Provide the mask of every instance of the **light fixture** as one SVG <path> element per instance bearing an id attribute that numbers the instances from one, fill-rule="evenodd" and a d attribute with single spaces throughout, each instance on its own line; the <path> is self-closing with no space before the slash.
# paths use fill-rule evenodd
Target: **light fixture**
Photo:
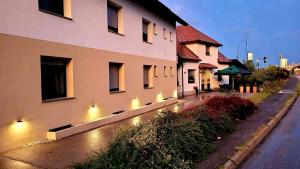
<path id="1" fill-rule="evenodd" d="M 19 129 L 23 128 L 24 126 L 24 121 L 22 119 L 18 119 L 16 122 L 16 128 Z"/>

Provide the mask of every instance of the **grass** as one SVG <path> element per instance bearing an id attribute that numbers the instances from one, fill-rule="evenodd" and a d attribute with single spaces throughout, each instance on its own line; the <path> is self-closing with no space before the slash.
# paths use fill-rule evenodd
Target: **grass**
<path id="1" fill-rule="evenodd" d="M 255 103 L 255 104 L 259 104 L 260 103 L 264 100 L 269 96 L 272 95 L 270 93 L 260 92 L 262 93 L 257 93 L 249 97 L 249 100 Z"/>

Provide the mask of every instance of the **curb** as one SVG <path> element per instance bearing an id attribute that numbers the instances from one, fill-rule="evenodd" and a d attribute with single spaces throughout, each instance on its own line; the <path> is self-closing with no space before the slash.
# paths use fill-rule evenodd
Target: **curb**
<path id="1" fill-rule="evenodd" d="M 287 113 L 298 97 L 296 94 L 292 96 L 291 100 L 288 104 L 288 105 L 281 109 L 268 123 L 263 125 L 260 127 L 254 132 L 256 134 L 251 139 L 246 142 L 244 148 L 236 153 L 222 166 L 219 168 L 226 169 L 236 169 L 255 149 L 264 139 L 276 126 Z"/>

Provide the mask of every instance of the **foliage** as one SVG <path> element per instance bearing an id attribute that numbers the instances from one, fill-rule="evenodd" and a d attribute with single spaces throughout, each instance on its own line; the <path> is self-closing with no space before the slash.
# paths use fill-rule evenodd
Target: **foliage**
<path id="1" fill-rule="evenodd" d="M 254 112 L 257 108 L 255 104 L 249 100 L 234 96 L 228 97 L 221 96 L 218 96 L 211 98 L 205 102 L 207 110 L 209 116 L 214 119 L 218 119 L 222 113 L 228 114 L 229 115 L 234 119 L 244 119 L 249 115 Z"/>
<path id="2" fill-rule="evenodd" d="M 270 93 L 260 92 L 261 93 L 257 93 L 249 97 L 248 99 L 254 103 L 257 104 L 261 103 L 261 102 L 269 96 L 270 96 Z"/>
<path id="3" fill-rule="evenodd" d="M 283 80 L 277 80 L 275 81 L 268 81 L 264 82 L 264 83 L 262 87 L 262 92 L 264 93 L 273 94 L 279 92 L 283 87 L 285 83 L 285 81 Z"/>
<path id="4" fill-rule="evenodd" d="M 252 73 L 255 72 L 256 68 L 256 67 L 253 61 L 247 61 L 244 63 L 247 68 L 251 74 Z"/>
<path id="5" fill-rule="evenodd" d="M 220 137 L 232 133 L 235 129 L 235 118 L 238 117 L 242 119 L 254 110 L 253 106 L 245 99 L 230 97 L 214 97 L 203 106 L 199 106 L 183 113 L 177 114 L 170 112 L 164 112 L 160 114 L 152 120 L 134 127 L 126 128 L 119 131 L 114 141 L 111 143 L 106 151 L 101 151 L 92 155 L 86 162 L 72 166 L 77 169 L 124 169 L 147 168 L 186 169 L 192 168 L 194 161 L 205 159 L 210 154 L 216 150 L 216 140 Z M 217 108 L 213 109 L 213 100 L 223 104 L 219 110 L 212 115 L 212 111 L 217 111 Z M 232 102 L 240 102 L 238 103 L 230 103 Z M 233 101 L 228 101 L 233 98 Z"/>
<path id="6" fill-rule="evenodd" d="M 252 74 L 251 73 L 250 78 L 249 76 L 250 81 L 257 83 L 262 84 L 267 81 L 285 80 L 286 79 L 289 77 L 289 72 L 287 70 L 283 69 L 274 66 L 270 66 L 268 67 L 263 69 L 257 70 Z"/>

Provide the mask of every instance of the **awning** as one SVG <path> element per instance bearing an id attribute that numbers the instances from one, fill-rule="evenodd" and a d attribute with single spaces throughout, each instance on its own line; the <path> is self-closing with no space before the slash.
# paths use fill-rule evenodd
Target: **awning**
<path id="1" fill-rule="evenodd" d="M 231 66 L 222 70 L 218 70 L 215 74 L 216 75 L 247 75 L 251 73 L 247 70 L 242 68 L 240 68 L 234 65 Z"/>
<path id="2" fill-rule="evenodd" d="M 205 63 L 200 63 L 199 65 L 199 69 L 205 69 L 209 70 L 213 69 L 217 69 L 217 66 L 211 65 L 213 64 Z"/>

